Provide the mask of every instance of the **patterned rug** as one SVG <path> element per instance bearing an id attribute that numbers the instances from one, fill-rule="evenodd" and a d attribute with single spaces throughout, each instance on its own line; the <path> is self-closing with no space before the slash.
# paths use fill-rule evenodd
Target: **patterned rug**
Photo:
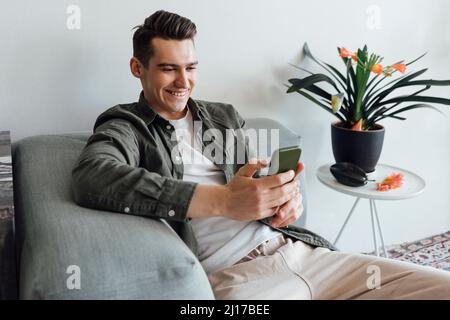
<path id="1" fill-rule="evenodd" d="M 450 231 L 436 235 L 413 242 L 408 242 L 396 245 L 387 246 L 386 249 L 390 258 L 398 260 L 406 261 L 422 265 L 429 266 L 448 271 L 450 271 Z"/>

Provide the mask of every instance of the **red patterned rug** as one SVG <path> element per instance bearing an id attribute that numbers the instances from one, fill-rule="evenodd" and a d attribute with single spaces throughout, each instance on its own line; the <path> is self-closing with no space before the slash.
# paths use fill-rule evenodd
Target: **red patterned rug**
<path id="1" fill-rule="evenodd" d="M 414 263 L 422 265 L 429 266 L 448 271 L 450 271 L 450 231 L 436 235 L 416 241 L 404 243 L 397 245 L 386 246 L 389 257 L 390 258 Z"/>

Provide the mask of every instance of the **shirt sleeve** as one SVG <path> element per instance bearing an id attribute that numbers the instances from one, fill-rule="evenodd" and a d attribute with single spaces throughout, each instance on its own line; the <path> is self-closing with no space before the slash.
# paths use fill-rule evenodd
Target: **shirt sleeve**
<path id="1" fill-rule="evenodd" d="M 74 199 L 79 205 L 90 208 L 156 218 L 178 221 L 187 221 L 187 212 L 197 183 L 184 181 L 162 176 L 139 166 L 140 158 L 140 149 L 138 139 L 129 122 L 120 120 L 112 120 L 105 123 L 96 128 L 94 133 L 88 140 L 72 171 L 72 182 Z"/>

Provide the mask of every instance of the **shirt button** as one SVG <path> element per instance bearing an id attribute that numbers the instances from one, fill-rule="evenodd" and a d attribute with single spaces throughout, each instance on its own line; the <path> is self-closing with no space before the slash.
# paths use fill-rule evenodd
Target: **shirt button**
<path id="1" fill-rule="evenodd" d="M 166 129 L 170 130 L 172 128 L 170 127 L 172 126 L 168 125 L 167 124 Z"/>
<path id="2" fill-rule="evenodd" d="M 129 207 L 125 207 L 124 210 L 125 213 L 129 213 L 130 209 Z"/>
<path id="3" fill-rule="evenodd" d="M 172 217 L 175 215 L 175 211 L 173 210 L 169 210 L 168 214 L 171 218 Z"/>

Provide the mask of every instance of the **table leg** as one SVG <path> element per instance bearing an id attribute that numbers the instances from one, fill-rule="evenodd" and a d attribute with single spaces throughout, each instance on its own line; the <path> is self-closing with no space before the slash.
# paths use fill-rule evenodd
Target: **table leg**
<path id="1" fill-rule="evenodd" d="M 333 244 L 336 245 L 343 231 L 355 209 L 360 199 L 359 196 L 354 203 L 346 219 L 337 236 Z"/>
<path id="2" fill-rule="evenodd" d="M 388 258 L 388 256 L 384 242 L 383 236 L 382 234 L 381 225 L 379 221 L 379 218 L 375 202 L 375 200 L 369 200 L 372 201 L 375 215 L 377 224 L 378 226 L 379 233 L 382 246 L 384 256 L 387 258 Z"/>
<path id="3" fill-rule="evenodd" d="M 370 209 L 371 217 L 372 227 L 373 239 L 374 243 L 375 251 L 376 256 L 380 256 L 379 253 L 377 241 L 376 236 L 375 226 L 374 217 L 374 212 L 372 200 L 369 200 L 370 204 Z"/>

